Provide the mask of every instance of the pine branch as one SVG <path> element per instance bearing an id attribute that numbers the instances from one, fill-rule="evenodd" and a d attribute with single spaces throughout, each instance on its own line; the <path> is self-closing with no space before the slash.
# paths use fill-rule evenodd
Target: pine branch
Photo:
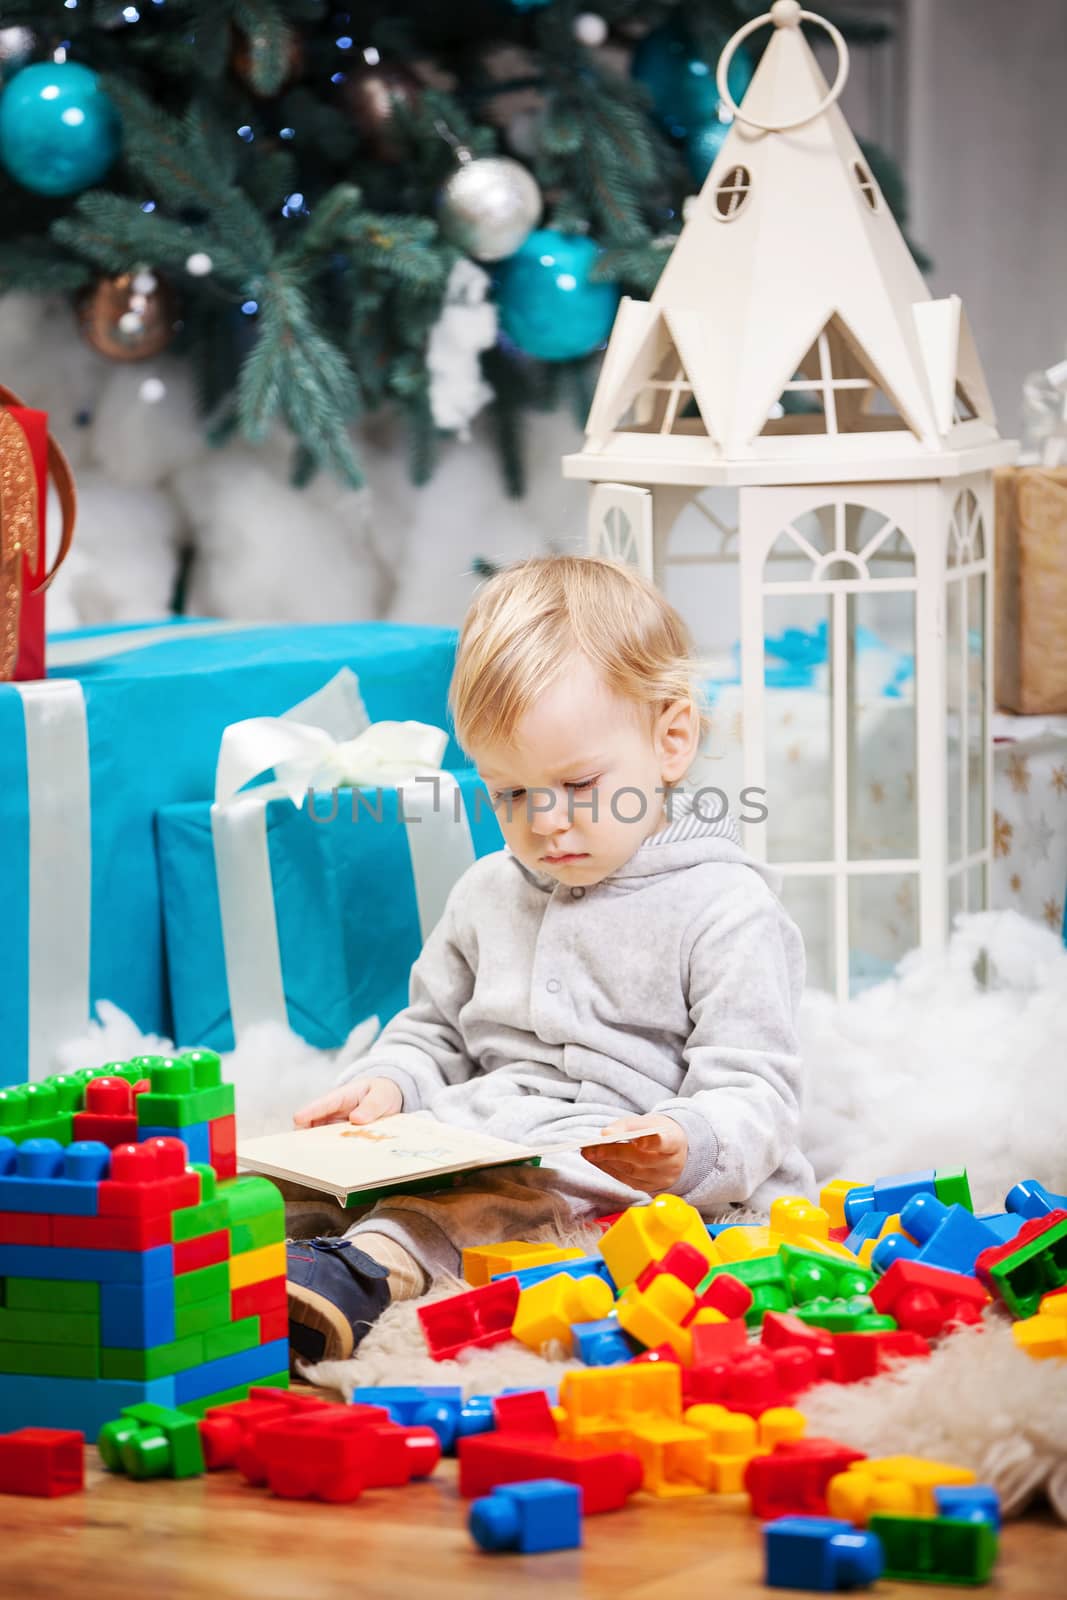
<path id="1" fill-rule="evenodd" d="M 260 95 L 273 95 L 280 89 L 288 73 L 294 37 L 277 0 L 235 0 L 232 12 L 234 24 L 243 32 L 248 51 L 248 71 L 250 86 Z"/>

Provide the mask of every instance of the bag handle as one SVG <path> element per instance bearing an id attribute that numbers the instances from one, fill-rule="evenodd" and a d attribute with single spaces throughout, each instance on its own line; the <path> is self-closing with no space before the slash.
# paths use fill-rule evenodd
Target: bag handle
<path id="1" fill-rule="evenodd" d="M 35 594 L 42 593 L 49 587 L 71 548 L 76 517 L 77 499 L 73 475 L 67 458 L 55 438 L 49 432 L 47 444 L 49 472 L 59 500 L 62 514 L 62 528 L 60 545 L 55 561 L 40 583 L 29 592 Z M 11 390 L 0 383 L 0 406 L 13 407 L 24 407 L 24 402 Z"/>

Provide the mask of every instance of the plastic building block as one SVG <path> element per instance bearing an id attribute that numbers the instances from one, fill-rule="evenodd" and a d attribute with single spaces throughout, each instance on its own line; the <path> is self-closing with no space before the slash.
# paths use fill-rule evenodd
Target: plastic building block
<path id="1" fill-rule="evenodd" d="M 681 1371 L 675 1363 L 636 1363 L 605 1369 L 569 1370 L 561 1380 L 559 1432 L 566 1438 L 596 1442 L 604 1448 L 625 1448 L 630 1428 L 636 1423 L 657 1417 L 680 1422 L 682 1414 L 682 1394 Z"/>
<path id="2" fill-rule="evenodd" d="M 996 1490 L 991 1485 L 973 1484 L 964 1486 L 954 1485 L 939 1485 L 934 1490 L 935 1514 L 961 1520 L 984 1521 L 998 1531 L 1001 1525 L 1000 1499 Z"/>
<path id="3" fill-rule="evenodd" d="M 870 1518 L 869 1531 L 879 1539 L 883 1548 L 885 1577 L 909 1581 L 977 1584 L 987 1582 L 995 1563 L 998 1545 L 997 1531 L 985 1522 L 943 1517 L 916 1517 L 879 1514 Z"/>
<path id="4" fill-rule="evenodd" d="M 889 1218 L 888 1213 L 871 1209 L 862 1214 L 855 1225 L 848 1234 L 845 1241 L 846 1248 L 858 1257 L 862 1246 L 871 1241 L 876 1241 L 882 1236 Z"/>
<path id="5" fill-rule="evenodd" d="M 720 1319 L 705 1315 L 711 1311 L 717 1312 L 721 1318 L 727 1321 L 746 1318 L 752 1308 L 754 1300 L 752 1289 L 738 1277 L 726 1272 L 712 1277 L 698 1293 L 692 1310 L 684 1321 L 683 1325 L 714 1322 Z"/>
<path id="6" fill-rule="evenodd" d="M 468 1526 L 475 1543 L 485 1551 L 518 1551 L 527 1554 L 581 1547 L 582 1539 L 581 1491 L 577 1485 L 556 1479 L 545 1478 L 496 1487 L 490 1495 L 474 1501 L 469 1513 Z"/>
<path id="7" fill-rule="evenodd" d="M 612 1366 L 630 1361 L 640 1348 L 639 1342 L 631 1339 L 619 1325 L 617 1317 L 611 1315 L 605 1318 L 576 1325 L 573 1330 L 574 1354 L 588 1366 Z"/>
<path id="8" fill-rule="evenodd" d="M 780 1256 L 787 1285 L 795 1305 L 801 1305 L 820 1298 L 845 1299 L 868 1294 L 875 1280 L 873 1273 L 859 1267 L 859 1263 L 833 1260 L 817 1252 L 786 1244 L 781 1247 Z"/>
<path id="9" fill-rule="evenodd" d="M 209 1143 L 209 1151 L 208 1160 L 220 1181 L 235 1178 L 237 1174 L 236 1147 L 236 1117 L 232 1114 L 212 1118 L 208 1123 Z"/>
<path id="10" fill-rule="evenodd" d="M 238 1254 L 257 1249 L 285 1239 L 284 1201 L 277 1187 L 267 1179 L 248 1174 L 218 1185 L 217 1196 L 225 1204 L 232 1254 Z"/>
<path id="11" fill-rule="evenodd" d="M 1013 1324 L 1013 1336 L 1018 1347 L 1031 1357 L 1037 1359 L 1067 1359 L 1067 1306 L 1062 1316 L 1041 1312 Z"/>
<path id="12" fill-rule="evenodd" d="M 518 1390 L 500 1394 L 493 1398 L 492 1405 L 495 1426 L 499 1434 L 513 1434 L 528 1437 L 542 1436 L 552 1439 L 557 1438 L 557 1429 L 548 1393 L 544 1390 Z"/>
<path id="13" fill-rule="evenodd" d="M 649 1263 L 661 1259 L 675 1242 L 684 1240 L 705 1256 L 710 1267 L 720 1261 L 719 1254 L 698 1212 L 680 1197 L 668 1194 L 657 1196 L 647 1205 L 630 1207 L 603 1235 L 599 1246 L 618 1289 L 623 1290 L 635 1281 Z"/>
<path id="14" fill-rule="evenodd" d="M 972 1276 L 950 1271 L 918 1261 L 901 1259 L 893 1263 L 870 1291 L 871 1304 L 880 1312 L 894 1316 L 899 1327 L 932 1338 L 942 1334 L 950 1324 L 979 1322 L 988 1298 L 986 1291 Z"/>
<path id="15" fill-rule="evenodd" d="M 1005 1304 L 1015 1317 L 1028 1318 L 1036 1314 L 1043 1296 L 1067 1286 L 1067 1211 L 1055 1210 L 1026 1223 L 1011 1243 L 986 1250 L 978 1256 L 976 1266 L 978 1277 Z"/>
<path id="16" fill-rule="evenodd" d="M 642 1466 L 644 1489 L 658 1497 L 680 1497 L 710 1492 L 712 1471 L 706 1437 L 702 1430 L 669 1418 L 650 1417 L 634 1421 L 630 1427 L 627 1448 L 637 1456 Z"/>
<path id="17" fill-rule="evenodd" d="M 753 1513 L 762 1519 L 793 1515 L 822 1516 L 827 1515 L 826 1488 L 832 1479 L 849 1468 L 852 1462 L 864 1459 L 864 1453 L 826 1438 L 808 1437 L 778 1442 L 768 1455 L 754 1456 L 745 1469 L 744 1487 L 749 1495 Z"/>
<path id="18" fill-rule="evenodd" d="M 591 1276 L 601 1278 L 615 1293 L 615 1285 L 606 1262 L 600 1256 L 579 1256 L 566 1261 L 545 1263 L 495 1275 L 491 1282 L 503 1276 L 514 1277 L 522 1289 L 530 1287 L 563 1273 L 577 1279 Z"/>
<path id="19" fill-rule="evenodd" d="M 577 1440 L 527 1438 L 486 1433 L 461 1439 L 458 1448 L 460 1494 L 466 1499 L 484 1495 L 499 1485 L 552 1477 L 577 1485 L 581 1490 L 583 1514 L 592 1515 L 620 1508 L 642 1484 L 642 1465 L 633 1453 L 619 1450 L 602 1450 L 593 1445 Z"/>
<path id="20" fill-rule="evenodd" d="M 931 1348 L 928 1340 L 918 1333 L 905 1330 L 878 1332 L 840 1332 L 833 1335 L 834 1351 L 833 1380 L 839 1383 L 851 1383 L 861 1381 L 890 1369 L 895 1362 L 928 1356 Z"/>
<path id="21" fill-rule="evenodd" d="M 701 1296 L 721 1274 L 740 1280 L 748 1289 L 754 1298 L 744 1318 L 749 1326 L 759 1326 L 767 1311 L 784 1312 L 792 1309 L 792 1299 L 781 1256 L 777 1253 L 771 1256 L 713 1267 L 699 1289 Z"/>
<path id="22" fill-rule="evenodd" d="M 91 1141 L 70 1144 L 66 1148 L 54 1139 L 31 1138 L 18 1145 L 0 1137 L 0 1211 L 37 1213 L 44 1212 L 68 1216 L 94 1216 L 97 1211 L 97 1188 L 110 1163 L 110 1153 L 106 1145 Z"/>
<path id="23" fill-rule="evenodd" d="M 908 1201 L 901 1211 L 901 1229 L 917 1243 L 916 1259 L 964 1274 L 973 1273 L 977 1258 L 983 1250 L 999 1242 L 994 1234 L 967 1209 L 959 1205 L 946 1207 L 934 1196 L 920 1193 Z M 877 1246 L 872 1257 L 876 1270 L 882 1271 L 886 1239 Z"/>
<path id="24" fill-rule="evenodd" d="M 664 1274 L 674 1277 L 695 1291 L 697 1286 L 707 1276 L 708 1266 L 706 1254 L 684 1240 L 679 1240 L 671 1246 L 664 1256 L 647 1264 L 635 1281 L 636 1289 L 645 1291 L 657 1276 Z"/>
<path id="25" fill-rule="evenodd" d="M 149 1400 L 162 1405 L 174 1405 L 174 1378 L 160 1379 L 148 1384 L 101 1380 L 97 1378 L 67 1378 L 0 1372 L 0 1416 L 15 1427 L 42 1426 L 67 1429 L 75 1419 L 86 1436 L 95 1437 L 100 1428 L 127 1405 Z"/>
<path id="26" fill-rule="evenodd" d="M 418 1314 L 430 1355 L 436 1360 L 452 1359 L 461 1349 L 472 1347 L 485 1348 L 511 1337 L 511 1327 L 519 1301 L 520 1289 L 514 1278 L 502 1278 L 485 1286 L 419 1307 Z"/>
<path id="27" fill-rule="evenodd" d="M 84 1434 L 79 1431 L 39 1427 L 26 1427 L 0 1437 L 0 1494 L 53 1498 L 80 1491 L 84 1488 Z"/>
<path id="28" fill-rule="evenodd" d="M 846 1522 L 827 1517 L 786 1516 L 766 1524 L 763 1529 L 765 1557 L 765 1582 L 768 1586 L 828 1592 L 867 1587 L 881 1577 L 883 1566 L 881 1546 L 876 1536 L 857 1532 Z"/>
<path id="29" fill-rule="evenodd" d="M 460 1434 L 487 1430 L 495 1426 L 491 1404 L 487 1400 L 482 1406 L 464 1405 L 461 1386 L 398 1386 L 378 1388 L 357 1388 L 352 1395 L 353 1404 L 374 1404 L 385 1407 L 391 1419 L 398 1424 L 432 1429 L 438 1438 L 442 1453 L 446 1454 L 452 1451 Z"/>
<path id="30" fill-rule="evenodd" d="M 896 1326 L 894 1317 L 876 1312 L 869 1295 L 861 1294 L 849 1299 L 834 1300 L 818 1297 L 795 1308 L 797 1319 L 830 1332 L 893 1331 Z"/>
<path id="31" fill-rule="evenodd" d="M 289 1350 L 287 1339 L 279 1339 L 175 1374 L 173 1379 L 175 1402 L 182 1407 L 187 1402 L 234 1386 L 254 1383 L 288 1370 Z"/>
<path id="32" fill-rule="evenodd" d="M 582 1258 L 584 1253 L 580 1249 L 563 1247 L 549 1243 L 539 1244 L 520 1241 L 506 1241 L 496 1244 L 467 1248 L 462 1251 L 462 1269 L 464 1278 L 472 1288 L 488 1284 L 494 1276 L 508 1273 L 518 1268 L 537 1266 Z"/>
<path id="33" fill-rule="evenodd" d="M 709 1402 L 726 1405 L 730 1409 L 758 1417 L 768 1410 L 790 1404 L 806 1389 L 817 1381 L 818 1375 L 814 1353 L 801 1347 L 771 1348 L 755 1346 L 746 1348 L 707 1367 L 693 1369 L 685 1375 L 684 1390 L 687 1403 Z"/>
<path id="34" fill-rule="evenodd" d="M 683 1282 L 668 1274 L 654 1276 L 644 1291 L 635 1282 L 622 1291 L 616 1304 L 616 1314 L 620 1327 L 648 1349 L 667 1344 L 682 1363 L 688 1365 L 692 1359 L 692 1332 L 681 1324 L 695 1306 L 695 1293 Z"/>
<path id="35" fill-rule="evenodd" d="M 327 1403 L 317 1397 L 293 1394 L 286 1391 L 250 1388 L 247 1397 L 233 1402 L 209 1404 L 197 1424 L 206 1468 L 210 1471 L 237 1466 L 245 1438 L 266 1421 L 279 1419 L 295 1411 Z"/>
<path id="36" fill-rule="evenodd" d="M 826 1489 L 827 1505 L 831 1516 L 843 1517 L 858 1525 L 864 1525 L 872 1514 L 880 1512 L 934 1516 L 937 1511 L 935 1491 L 939 1486 L 971 1486 L 975 1481 L 975 1474 L 966 1468 L 910 1456 L 896 1456 L 869 1459 L 853 1464 L 844 1472 L 832 1478 Z"/>
<path id="37" fill-rule="evenodd" d="M 109 1177 L 99 1185 L 99 1216 L 154 1216 L 199 1203 L 200 1181 L 197 1174 L 186 1170 L 187 1152 L 180 1140 L 168 1137 L 154 1139 L 148 1143 L 120 1145 L 112 1151 Z"/>
<path id="38" fill-rule="evenodd" d="M 935 1173 L 935 1192 L 937 1199 L 947 1206 L 961 1204 L 965 1209 L 974 1211 L 967 1170 L 963 1168 L 958 1169 L 937 1169 Z"/>
<path id="39" fill-rule="evenodd" d="M 828 1213 L 831 1230 L 847 1226 L 844 1205 L 846 1194 L 861 1186 L 858 1183 L 844 1179 L 835 1179 L 823 1185 L 819 1197 L 819 1206 Z"/>
<path id="40" fill-rule="evenodd" d="M 691 1325 L 692 1345 L 692 1366 L 697 1369 L 712 1365 L 745 1349 L 748 1342 L 746 1325 L 742 1317 L 717 1323 L 697 1322 Z"/>
<path id="41" fill-rule="evenodd" d="M 431 1429 L 402 1426 L 368 1415 L 380 1408 L 353 1406 L 329 1406 L 293 1413 L 284 1420 L 270 1422 L 256 1429 L 252 1439 L 270 1490 L 285 1498 L 315 1498 L 331 1501 L 351 1500 L 365 1487 L 397 1487 L 432 1473 L 442 1452 L 436 1435 Z"/>
<path id="42" fill-rule="evenodd" d="M 614 1301 L 611 1289 L 597 1276 L 576 1279 L 564 1274 L 559 1274 L 521 1292 L 511 1328 L 512 1336 L 535 1351 L 550 1341 L 558 1342 L 568 1356 L 572 1350 L 572 1324 L 602 1320 L 611 1310 Z"/>
<path id="43" fill-rule="evenodd" d="M 75 1140 L 96 1140 L 110 1148 L 138 1140 L 138 1126 L 132 1084 L 122 1077 L 105 1077 L 94 1078 L 86 1087 L 84 1093 L 84 1109 L 72 1117 L 72 1133 Z"/>
<path id="44" fill-rule="evenodd" d="M 834 1344 L 832 1335 L 814 1325 L 810 1325 L 791 1313 L 768 1313 L 762 1324 L 761 1345 L 771 1349 L 790 1347 L 800 1347 L 809 1351 L 814 1359 L 817 1377 L 821 1379 L 832 1378 L 835 1365 Z"/>
<path id="45" fill-rule="evenodd" d="M 1028 1220 L 1025 1216 L 1008 1211 L 980 1215 L 979 1220 L 993 1232 L 999 1242 L 1006 1243 L 1014 1239 Z"/>
<path id="46" fill-rule="evenodd" d="M 707 1455 L 710 1471 L 709 1490 L 715 1493 L 738 1493 L 743 1489 L 744 1472 L 749 1460 L 758 1453 L 766 1452 L 782 1439 L 795 1439 L 804 1435 L 805 1419 L 800 1412 L 789 1408 L 778 1408 L 765 1412 L 758 1422 L 744 1413 L 730 1411 L 718 1404 L 689 1406 L 684 1413 L 684 1421 L 704 1434 L 707 1441 Z"/>
<path id="47" fill-rule="evenodd" d="M 850 1227 L 854 1227 L 862 1215 L 869 1210 L 877 1210 L 885 1213 L 898 1212 L 914 1196 L 920 1194 L 936 1195 L 936 1173 L 932 1168 L 923 1171 L 884 1177 L 869 1185 L 857 1186 L 844 1198 L 844 1212 L 846 1221 Z"/>
<path id="48" fill-rule="evenodd" d="M 1033 1220 L 1059 1210 L 1067 1211 L 1067 1196 L 1053 1193 L 1035 1179 L 1026 1179 L 1015 1185 L 1005 1198 L 1005 1211 Z"/>
<path id="49" fill-rule="evenodd" d="M 124 1472 L 133 1479 L 144 1479 L 166 1476 L 177 1479 L 201 1475 L 206 1469 L 198 1425 L 195 1419 L 182 1412 L 150 1404 L 127 1407 L 118 1419 L 105 1425 L 98 1435 L 97 1446 L 105 1467 L 112 1472 Z"/>

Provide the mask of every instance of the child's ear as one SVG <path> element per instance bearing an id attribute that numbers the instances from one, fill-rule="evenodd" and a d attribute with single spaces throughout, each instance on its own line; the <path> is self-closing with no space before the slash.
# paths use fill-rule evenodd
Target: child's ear
<path id="1" fill-rule="evenodd" d="M 657 741 L 663 780 L 668 783 L 678 782 L 688 770 L 697 752 L 700 740 L 700 720 L 697 706 L 691 699 L 683 698 L 670 703 L 660 715 L 657 725 Z"/>

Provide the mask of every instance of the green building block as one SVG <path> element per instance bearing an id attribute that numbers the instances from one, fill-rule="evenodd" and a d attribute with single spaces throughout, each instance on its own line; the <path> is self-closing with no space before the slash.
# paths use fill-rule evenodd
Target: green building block
<path id="1" fill-rule="evenodd" d="M 219 1086 L 222 1082 L 222 1066 L 220 1054 L 207 1048 L 192 1048 L 180 1051 L 177 1059 L 182 1062 L 191 1063 L 194 1071 L 194 1082 L 197 1089 L 205 1089 Z"/>
<path id="2" fill-rule="evenodd" d="M 884 1551 L 884 1578 L 918 1582 L 978 1585 L 988 1581 L 997 1557 L 998 1539 L 996 1530 L 987 1522 L 950 1518 L 917 1517 L 877 1513 L 870 1517 L 867 1529 L 878 1537 Z"/>
<path id="3" fill-rule="evenodd" d="M 170 1128 L 178 1132 L 181 1128 L 235 1113 L 235 1092 L 232 1085 L 220 1085 L 216 1087 L 182 1093 L 164 1092 L 153 1089 L 137 1097 L 136 1101 L 139 1125 Z"/>
<path id="4" fill-rule="evenodd" d="M 100 1373 L 101 1378 L 143 1381 L 169 1376 L 204 1362 L 203 1336 L 199 1334 L 146 1349 L 128 1349 L 106 1348 L 99 1351 Z"/>
<path id="5" fill-rule="evenodd" d="M 0 1343 L 0 1373 L 16 1376 L 35 1376 L 65 1378 L 96 1378 L 100 1376 L 100 1352 L 97 1345 L 37 1344 L 12 1342 Z"/>
<path id="6" fill-rule="evenodd" d="M 227 1261 L 176 1275 L 174 1279 L 174 1304 L 177 1309 L 230 1293 L 229 1268 Z"/>
<path id="7" fill-rule="evenodd" d="M 200 1418 L 213 1408 L 244 1399 L 253 1388 L 270 1388 L 287 1389 L 289 1385 L 289 1372 L 280 1372 L 257 1380 L 249 1385 L 240 1385 L 216 1393 L 183 1403 L 180 1409 L 191 1416 Z"/>
<path id="8" fill-rule="evenodd" d="M 90 1345 L 95 1349 L 99 1344 L 100 1319 L 98 1314 L 87 1312 L 74 1312 L 55 1310 L 22 1310 L 7 1308 L 0 1311 L 0 1341 L 22 1343 Z"/>
<path id="9" fill-rule="evenodd" d="M 167 1476 L 178 1479 L 201 1475 L 206 1470 L 197 1420 L 185 1412 L 143 1402 L 124 1409 L 120 1417 L 102 1428 L 97 1440 L 97 1446 L 106 1467 L 112 1472 L 125 1471 L 130 1478 L 140 1479 Z"/>
<path id="10" fill-rule="evenodd" d="M 957 1169 L 935 1170 L 935 1190 L 936 1198 L 946 1205 L 959 1204 L 969 1211 L 973 1212 L 973 1203 L 966 1168 Z"/>
<path id="11" fill-rule="evenodd" d="M 228 1209 L 224 1201 L 216 1197 L 216 1180 L 214 1170 L 208 1165 L 193 1163 L 193 1168 L 201 1178 L 201 1199 L 198 1205 L 177 1210 L 172 1215 L 172 1242 L 177 1243 L 223 1230 L 228 1226 Z"/>
<path id="12" fill-rule="evenodd" d="M 877 1313 L 868 1295 L 858 1295 L 847 1299 L 832 1299 L 821 1297 L 794 1307 L 794 1315 L 810 1326 L 820 1327 L 831 1332 L 867 1332 L 894 1331 L 898 1325 L 892 1316 Z"/>
<path id="13" fill-rule="evenodd" d="M 0 1088 L 0 1135 L 19 1143 L 28 1138 L 52 1138 L 63 1144 L 71 1143 L 73 1111 L 65 1108 L 66 1090 L 62 1096 L 47 1079 L 37 1083 Z"/>
<path id="14" fill-rule="evenodd" d="M 1046 1225 L 1046 1218 L 1025 1225 L 1013 1248 L 990 1266 L 984 1274 L 989 1285 L 1016 1318 L 1027 1318 L 1037 1313 L 1042 1296 L 1067 1287 L 1067 1221 Z M 1035 1230 L 1032 1237 L 1026 1237 L 1031 1227 Z"/>
<path id="15" fill-rule="evenodd" d="M 875 1283 L 875 1273 L 841 1258 L 783 1243 L 779 1251 L 787 1284 L 795 1304 L 802 1305 L 812 1300 L 822 1298 L 837 1300 L 868 1294 Z"/>
<path id="16" fill-rule="evenodd" d="M 776 1254 L 713 1267 L 696 1290 L 698 1297 L 718 1275 L 730 1275 L 745 1283 L 753 1294 L 753 1303 L 745 1314 L 746 1325 L 750 1327 L 760 1326 L 767 1311 L 786 1312 L 792 1308 L 792 1300 L 780 1255 Z"/>
<path id="17" fill-rule="evenodd" d="M 12 1311 L 45 1312 L 90 1312 L 98 1315 L 100 1306 L 100 1285 L 89 1282 L 63 1282 L 44 1279 L 11 1277 L 0 1281 L 4 1286 L 3 1303 Z"/>
<path id="18" fill-rule="evenodd" d="M 232 1297 L 228 1292 L 211 1299 L 205 1299 L 177 1308 L 175 1314 L 175 1330 L 178 1340 L 228 1324 L 231 1318 Z"/>
<path id="19" fill-rule="evenodd" d="M 206 1331 L 203 1335 L 204 1361 L 211 1361 L 257 1347 L 260 1342 L 260 1326 L 258 1316 L 252 1316 Z"/>
<path id="20" fill-rule="evenodd" d="M 276 1186 L 267 1179 L 252 1175 L 242 1175 L 219 1186 L 217 1193 L 226 1205 L 230 1232 L 231 1254 L 237 1254 L 285 1240 L 284 1200 Z"/>

